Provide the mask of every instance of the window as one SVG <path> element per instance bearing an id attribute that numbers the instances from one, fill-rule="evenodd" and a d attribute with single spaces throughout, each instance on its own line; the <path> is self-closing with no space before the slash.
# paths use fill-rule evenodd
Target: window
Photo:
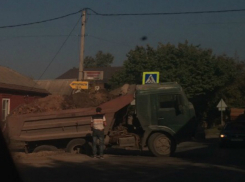
<path id="1" fill-rule="evenodd" d="M 181 105 L 182 101 L 181 103 L 181 96 L 179 95 L 159 95 L 159 108 L 175 108 L 180 105 Z"/>
<path id="2" fill-rule="evenodd" d="M 181 95 L 174 94 L 172 95 L 159 95 L 159 108 L 160 110 L 169 109 L 173 109 L 175 111 L 175 115 L 183 114 L 183 103 Z"/>
<path id="3" fill-rule="evenodd" d="M 7 116 L 10 112 L 10 99 L 2 99 L 2 120 L 5 120 Z"/>

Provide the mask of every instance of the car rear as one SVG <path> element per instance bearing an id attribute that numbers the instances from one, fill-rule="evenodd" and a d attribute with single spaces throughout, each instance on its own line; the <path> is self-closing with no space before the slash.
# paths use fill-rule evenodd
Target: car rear
<path id="1" fill-rule="evenodd" d="M 220 141 L 220 145 L 221 147 L 228 146 L 245 146 L 245 122 L 230 122 L 232 123 L 227 123 L 221 131 L 221 132 L 219 136 Z"/>

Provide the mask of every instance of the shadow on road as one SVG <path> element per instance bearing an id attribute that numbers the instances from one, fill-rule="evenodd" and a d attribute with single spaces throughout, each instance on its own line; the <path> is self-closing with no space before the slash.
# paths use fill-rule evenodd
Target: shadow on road
<path id="1" fill-rule="evenodd" d="M 140 150 L 127 149 L 107 148 L 109 149 L 105 150 L 105 154 L 117 155 L 130 156 L 144 156 L 155 157 L 151 154 L 152 153 L 147 150 L 140 151 Z"/>
<path id="2" fill-rule="evenodd" d="M 105 158 L 103 161 L 95 159 L 97 161 L 87 161 L 79 163 L 63 162 L 56 160 L 52 161 L 54 166 L 52 167 L 31 167 L 27 165 L 22 166 L 21 170 L 22 177 L 25 182 L 41 182 L 45 181 L 60 182 L 90 181 L 115 182 L 133 182 L 137 181 L 144 182 L 160 182 L 165 181 L 170 182 L 181 181 L 193 181 L 206 182 L 219 181 L 226 182 L 235 181 L 237 182 L 244 181 L 245 171 L 235 168 L 200 165 L 194 165 L 183 163 L 164 164 L 164 160 L 148 161 L 140 161 L 140 159 L 123 159 L 113 158 L 114 162 Z"/>
<path id="3" fill-rule="evenodd" d="M 196 163 L 204 163 L 216 165 L 235 166 L 240 168 L 245 169 L 245 162 L 244 164 L 245 158 L 245 147 L 241 145 L 235 145 L 225 148 L 220 148 L 219 145 L 219 139 L 217 138 L 210 138 L 198 143 L 203 145 L 199 148 L 189 148 L 188 150 L 176 152 L 174 156 L 176 158 L 185 160 L 190 161 Z"/>
<path id="4" fill-rule="evenodd" d="M 77 158 L 77 160 L 72 162 L 67 162 L 55 159 L 52 160 L 50 166 L 34 167 L 27 164 L 22 164 L 19 169 L 24 182 L 41 182 L 45 181 L 60 182 L 68 182 L 83 181 L 88 182 L 92 181 L 111 182 L 134 182 L 138 181 L 143 182 L 161 182 L 172 181 L 170 182 L 181 181 L 215 182 L 220 181 L 225 182 L 236 181 L 234 182 L 244 181 L 245 176 L 244 163 L 244 148 L 220 149 L 218 145 L 218 139 L 213 138 L 200 142 L 190 142 L 180 148 L 182 150 L 177 150 L 174 157 L 164 158 L 151 157 L 149 152 L 145 151 L 145 155 L 137 151 L 131 151 L 121 150 L 107 151 L 104 160 L 94 159 L 85 156 L 85 158 Z"/>

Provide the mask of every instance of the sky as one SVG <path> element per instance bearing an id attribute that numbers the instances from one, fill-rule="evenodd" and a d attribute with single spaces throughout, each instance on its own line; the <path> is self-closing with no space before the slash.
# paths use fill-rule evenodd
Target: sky
<path id="1" fill-rule="evenodd" d="M 85 31 L 84 57 L 89 56 L 94 57 L 98 51 L 114 55 L 114 62 L 112 66 L 122 66 L 128 52 L 138 46 L 144 46 L 149 45 L 156 48 L 159 43 L 165 44 L 170 43 L 176 45 L 183 43 L 187 40 L 190 44 L 197 45 L 204 49 L 212 49 L 215 55 L 227 54 L 229 57 L 239 56 L 240 60 L 245 60 L 245 11 L 220 13 L 186 14 L 173 15 L 143 16 L 99 16 L 94 14 L 91 10 L 87 10 L 86 18 Z M 79 67 L 79 61 L 81 33 L 81 13 L 77 13 L 73 15 L 53 21 L 26 26 L 22 26 L 10 28 L 0 28 L 0 65 L 14 70 L 24 75 L 32 78 L 41 80 L 50 79 L 55 79 L 73 67 Z M 47 20 L 76 12 L 85 8 L 89 8 L 98 13 L 105 14 L 137 14 L 164 13 L 229 10 L 238 9 L 245 9 L 245 0 L 207 0 L 203 1 L 197 0 L 109 0 L 23 0 L 0 0 L 0 27 L 30 23 Z M 142 37 L 148 38 L 142 41 Z"/>

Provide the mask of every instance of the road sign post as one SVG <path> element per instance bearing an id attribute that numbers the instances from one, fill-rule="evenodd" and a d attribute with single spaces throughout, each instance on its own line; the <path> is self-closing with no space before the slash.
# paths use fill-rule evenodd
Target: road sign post
<path id="1" fill-rule="evenodd" d="M 88 82 L 86 81 L 74 81 L 70 83 L 71 88 L 75 90 L 76 89 L 77 90 L 84 89 L 88 89 Z"/>
<path id="2" fill-rule="evenodd" d="M 217 107 L 219 110 L 220 112 L 221 110 L 221 125 L 223 126 L 224 125 L 223 116 L 223 110 L 224 112 L 227 106 L 225 102 L 224 103 L 223 99 L 221 99 L 217 106 Z"/>

